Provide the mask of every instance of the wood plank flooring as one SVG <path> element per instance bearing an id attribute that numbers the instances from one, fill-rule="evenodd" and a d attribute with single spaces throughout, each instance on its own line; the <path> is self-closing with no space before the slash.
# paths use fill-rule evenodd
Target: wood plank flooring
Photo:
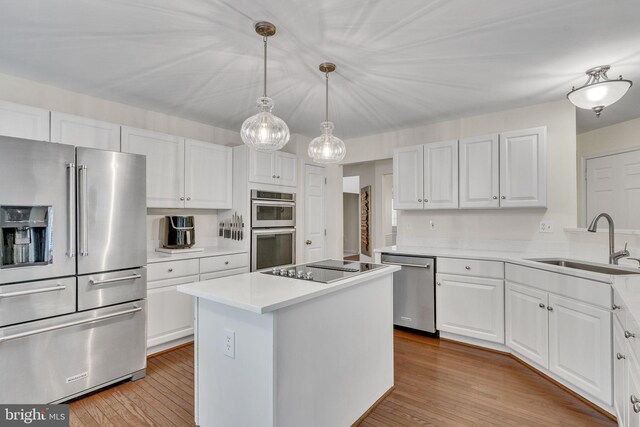
<path id="1" fill-rule="evenodd" d="M 616 426 L 614 422 L 563 390 L 509 357 L 466 346 L 396 330 L 395 335 L 395 390 L 361 423 L 362 427 L 401 426 Z M 149 359 L 147 375 L 144 379 L 134 382 L 127 381 L 71 402 L 71 426 L 194 426 L 193 407 L 193 346 L 187 346 Z"/>

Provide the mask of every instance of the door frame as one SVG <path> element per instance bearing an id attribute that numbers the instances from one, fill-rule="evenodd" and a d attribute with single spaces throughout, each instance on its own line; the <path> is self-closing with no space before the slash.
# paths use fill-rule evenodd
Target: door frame
<path id="1" fill-rule="evenodd" d="M 307 229 L 306 216 L 307 192 L 306 193 L 307 177 L 307 167 L 311 166 L 323 169 L 324 183 L 324 189 L 323 193 L 324 203 L 323 209 L 324 231 L 323 242 L 324 258 L 327 258 L 327 178 L 325 166 L 320 165 L 309 161 L 304 161 L 302 171 L 302 184 L 301 188 L 303 208 L 298 210 L 298 212 L 303 212 L 302 219 L 302 232 L 300 233 L 299 244 L 302 249 L 301 254 L 305 263 L 309 262 L 306 258 L 306 246 L 305 242 Z M 301 202 L 299 198 L 297 202 Z"/>

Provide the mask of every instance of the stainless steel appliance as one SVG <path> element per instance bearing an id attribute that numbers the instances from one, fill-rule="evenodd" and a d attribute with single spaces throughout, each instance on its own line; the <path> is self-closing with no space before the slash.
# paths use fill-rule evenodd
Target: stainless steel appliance
<path id="1" fill-rule="evenodd" d="M 141 156 L 5 137 L 0 137 L 0 321 L 0 384 L 12 384 L 0 389 L 0 403 L 50 403 L 63 401 L 119 380 L 144 377 L 146 366 L 146 160 Z"/>
<path id="2" fill-rule="evenodd" d="M 401 270 L 394 273 L 394 290 L 393 294 L 394 324 L 400 326 L 406 327 L 431 333 L 436 333 L 435 314 L 435 259 L 428 257 L 414 256 L 384 253 L 380 256 L 382 264 L 401 265 Z"/>
<path id="3" fill-rule="evenodd" d="M 383 265 L 350 261 L 336 260 L 329 259 L 325 260 L 288 267 L 274 267 L 270 270 L 261 273 L 272 275 L 321 283 L 330 283 L 339 280 L 355 276 L 383 267 Z"/>
<path id="4" fill-rule="evenodd" d="M 290 193 L 270 192 L 258 190 L 252 190 L 251 192 L 252 204 L 251 202 L 252 209 L 251 224 L 252 228 L 277 227 L 277 228 L 290 227 L 295 227 L 295 219 L 296 215 L 295 204 L 295 193 Z"/>
<path id="5" fill-rule="evenodd" d="M 195 243 L 195 222 L 193 216 L 165 216 L 164 221 L 163 248 L 174 249 L 191 248 Z"/>
<path id="6" fill-rule="evenodd" d="M 274 192 L 258 190 L 251 190 L 251 198 L 252 214 L 251 219 L 251 272 L 279 266 L 294 265 L 296 258 L 296 233 L 295 226 L 296 220 L 295 193 Z"/>

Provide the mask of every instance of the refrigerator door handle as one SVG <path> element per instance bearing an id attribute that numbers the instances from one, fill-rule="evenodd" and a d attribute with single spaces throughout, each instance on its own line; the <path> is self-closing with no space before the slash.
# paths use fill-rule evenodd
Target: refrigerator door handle
<path id="1" fill-rule="evenodd" d="M 88 256 L 88 223 L 87 200 L 87 165 L 79 165 L 78 179 L 79 203 L 79 256 Z"/>
<path id="2" fill-rule="evenodd" d="M 76 218 L 75 211 L 76 191 L 75 166 L 74 162 L 67 164 L 67 169 L 69 177 L 68 186 L 68 246 L 67 257 L 75 257 L 75 244 L 76 246 L 75 237 Z"/>

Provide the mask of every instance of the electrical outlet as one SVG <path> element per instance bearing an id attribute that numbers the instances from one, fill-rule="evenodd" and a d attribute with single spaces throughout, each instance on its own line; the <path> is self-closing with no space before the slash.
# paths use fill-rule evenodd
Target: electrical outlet
<path id="1" fill-rule="evenodd" d="M 553 222 L 549 221 L 541 221 L 539 224 L 539 232 L 542 233 L 551 233 L 554 231 L 553 228 Z"/>
<path id="2" fill-rule="evenodd" d="M 435 230 L 436 226 L 435 228 L 435 224 L 433 220 L 430 220 L 429 222 L 430 228 L 431 230 Z"/>
<path id="3" fill-rule="evenodd" d="M 223 351 L 225 355 L 235 360 L 235 332 L 231 330 L 225 328 L 224 333 L 224 346 Z"/>

